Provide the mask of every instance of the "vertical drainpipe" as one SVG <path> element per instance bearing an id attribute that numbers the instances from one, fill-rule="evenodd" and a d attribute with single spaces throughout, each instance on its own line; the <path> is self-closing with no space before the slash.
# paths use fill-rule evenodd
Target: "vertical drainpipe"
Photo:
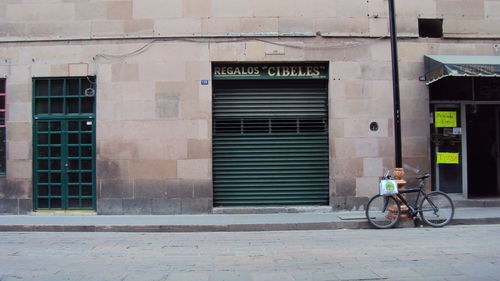
<path id="1" fill-rule="evenodd" d="M 393 84 L 393 94 L 394 116 L 394 126 L 395 148 L 395 168 L 402 168 L 402 155 L 401 132 L 400 95 L 399 84 L 398 62 L 397 45 L 397 36 L 394 4 L 394 0 L 388 0 L 389 10 L 390 31 L 391 43 L 392 76 Z"/>

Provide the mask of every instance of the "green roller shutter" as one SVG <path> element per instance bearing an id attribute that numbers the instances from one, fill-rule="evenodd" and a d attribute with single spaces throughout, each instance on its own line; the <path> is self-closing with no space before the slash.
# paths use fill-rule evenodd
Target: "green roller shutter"
<path id="1" fill-rule="evenodd" d="M 214 206 L 298 205 L 327 205 L 329 197 L 329 157 L 328 134 L 328 103 L 326 87 L 318 87 L 263 89 L 254 86 L 249 89 L 214 88 L 214 104 L 213 108 L 214 120 L 213 164 L 214 182 Z"/>

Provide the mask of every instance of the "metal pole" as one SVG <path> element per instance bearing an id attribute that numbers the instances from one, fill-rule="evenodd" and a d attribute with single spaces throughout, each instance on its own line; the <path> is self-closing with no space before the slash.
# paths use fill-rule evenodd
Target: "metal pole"
<path id="1" fill-rule="evenodd" d="M 399 76 L 398 69 L 397 39 L 396 23 L 395 18 L 394 0 L 388 0 L 389 8 L 390 33 L 391 41 L 391 53 L 392 67 L 393 89 L 394 120 L 395 153 L 395 168 L 402 168 L 402 156 L 401 133 L 401 126 L 400 103 Z"/>

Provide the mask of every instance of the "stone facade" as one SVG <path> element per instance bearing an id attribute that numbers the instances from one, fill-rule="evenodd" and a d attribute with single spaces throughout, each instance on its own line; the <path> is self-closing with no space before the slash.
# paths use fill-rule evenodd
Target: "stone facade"
<path id="1" fill-rule="evenodd" d="M 160 214 L 205 213 L 212 211 L 212 85 L 201 85 L 199 80 L 211 80 L 211 62 L 329 62 L 330 186 L 331 206 L 335 208 L 356 208 L 377 191 L 377 181 L 384 169 L 394 166 L 393 115 L 390 45 L 388 37 L 387 0 L 314 0 L 306 1 L 260 0 L 249 1 L 237 0 L 108 0 L 75 1 L 59 0 L 46 1 L 6 1 L 0 2 L 0 75 L 7 80 L 7 175 L 0 179 L 0 213 L 28 213 L 32 211 L 32 77 L 97 76 L 96 112 L 97 178 L 97 213 L 102 214 Z M 403 162 L 423 170 L 430 170 L 428 88 L 419 78 L 423 73 L 423 56 L 427 54 L 466 55 L 499 55 L 500 21 L 499 2 L 491 0 L 464 1 L 450 0 L 424 0 L 420 1 L 396 1 L 398 23 L 403 147 Z M 443 38 L 418 38 L 418 18 L 443 18 Z M 379 123 L 379 131 L 368 130 L 372 121 Z"/>

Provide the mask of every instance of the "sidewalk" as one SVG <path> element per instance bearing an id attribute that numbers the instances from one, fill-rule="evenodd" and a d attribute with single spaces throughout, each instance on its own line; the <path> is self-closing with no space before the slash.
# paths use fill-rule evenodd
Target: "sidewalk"
<path id="1" fill-rule="evenodd" d="M 33 231 L 56 232 L 203 232 L 226 231 L 273 231 L 296 230 L 311 230 L 354 229 L 373 228 L 368 224 L 363 211 L 344 211 L 340 212 L 277 213 L 271 214 L 214 214 L 192 215 L 120 215 L 116 216 L 102 215 L 0 215 L 0 231 L 28 232 Z M 500 224 L 500 207 L 491 207 L 489 208 L 457 208 L 452 224 Z M 402 223 L 402 227 L 413 227 L 413 223 Z"/>

